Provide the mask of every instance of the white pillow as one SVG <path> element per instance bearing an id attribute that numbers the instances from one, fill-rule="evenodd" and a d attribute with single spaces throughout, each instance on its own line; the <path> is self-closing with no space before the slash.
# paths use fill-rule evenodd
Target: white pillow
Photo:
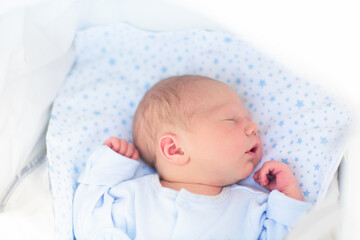
<path id="1" fill-rule="evenodd" d="M 78 33 L 75 44 L 77 57 L 76 64 L 68 76 L 54 104 L 47 135 L 47 143 L 51 182 L 53 190 L 55 213 L 58 235 L 63 239 L 71 237 L 72 232 L 71 215 L 73 194 L 76 187 L 76 180 L 83 169 L 90 153 L 110 136 L 117 136 L 131 140 L 132 118 L 137 106 L 143 95 L 152 85 L 161 79 L 174 75 L 191 74 L 205 75 L 227 83 L 240 94 L 254 121 L 258 123 L 264 151 L 260 166 L 264 161 L 273 160 L 283 161 L 289 165 L 300 184 L 306 201 L 314 203 L 323 198 L 344 152 L 344 135 L 350 120 L 348 111 L 319 88 L 301 80 L 262 55 L 246 43 L 229 34 L 203 30 L 191 30 L 155 33 L 140 30 L 125 24 L 91 28 Z M 152 172 L 146 165 L 139 169 L 138 176 Z M 250 176 L 243 183 L 260 188 Z"/>

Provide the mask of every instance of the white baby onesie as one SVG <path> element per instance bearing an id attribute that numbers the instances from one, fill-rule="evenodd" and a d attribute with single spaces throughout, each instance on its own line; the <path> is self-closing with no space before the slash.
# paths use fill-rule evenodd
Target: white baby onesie
<path id="1" fill-rule="evenodd" d="M 250 188 L 235 184 L 224 187 L 220 194 L 216 196 L 207 196 L 194 194 L 184 189 L 177 191 L 162 187 L 157 174 L 148 175 L 143 177 L 132 179 L 139 165 L 137 161 L 129 159 L 118 154 L 106 146 L 101 146 L 90 156 L 85 169 L 79 179 L 79 185 L 74 198 L 74 231 L 77 239 L 152 239 L 160 240 L 209 239 L 284 239 L 288 231 L 306 211 L 310 210 L 311 204 L 290 198 L 275 190 L 269 194 Z"/>

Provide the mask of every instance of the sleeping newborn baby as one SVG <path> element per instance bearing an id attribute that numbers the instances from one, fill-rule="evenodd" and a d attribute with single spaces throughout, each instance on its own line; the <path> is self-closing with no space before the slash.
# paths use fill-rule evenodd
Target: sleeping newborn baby
<path id="1" fill-rule="evenodd" d="M 261 159 L 262 149 L 257 126 L 251 119 L 238 95 L 226 84 L 206 77 L 185 75 L 173 77 L 160 81 L 147 92 L 140 103 L 134 116 L 133 125 L 133 136 L 134 144 L 114 137 L 109 139 L 91 155 L 84 170 L 79 179 L 79 185 L 74 197 L 74 229 L 76 239 L 284 239 L 288 231 L 312 205 L 302 201 L 302 193 L 296 179 L 285 163 L 274 161 L 266 162 L 253 176 L 256 182 L 271 192 L 267 193 L 236 184 L 251 175 Z M 140 164 L 137 160 L 140 156 L 148 164 L 156 169 L 157 173 L 134 179 L 135 173 Z"/>

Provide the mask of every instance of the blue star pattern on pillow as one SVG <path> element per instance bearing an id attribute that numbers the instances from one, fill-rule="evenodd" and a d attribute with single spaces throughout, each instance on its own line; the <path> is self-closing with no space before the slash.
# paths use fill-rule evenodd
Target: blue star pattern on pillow
<path id="1" fill-rule="evenodd" d="M 47 136 L 47 142 L 50 176 L 53 194 L 57 237 L 61 239 L 72 239 L 72 201 L 77 179 L 90 153 L 110 136 L 117 136 L 131 141 L 131 129 L 133 115 L 140 100 L 147 90 L 159 80 L 173 75 L 192 74 L 204 75 L 227 83 L 239 94 L 253 119 L 259 126 L 259 132 L 264 146 L 263 157 L 259 165 L 266 161 L 275 160 L 284 162 L 291 168 L 301 187 L 306 201 L 314 203 L 323 198 L 345 150 L 344 139 L 350 123 L 350 115 L 344 106 L 338 103 L 320 88 L 300 79 L 279 65 L 268 59 L 248 44 L 229 34 L 200 29 L 157 33 L 140 30 L 126 24 L 90 28 L 78 33 L 75 41 L 76 53 L 76 63 L 67 78 L 53 105 Z M 152 173 L 155 171 L 143 164 L 136 176 Z M 251 176 L 241 183 L 259 188 Z"/>

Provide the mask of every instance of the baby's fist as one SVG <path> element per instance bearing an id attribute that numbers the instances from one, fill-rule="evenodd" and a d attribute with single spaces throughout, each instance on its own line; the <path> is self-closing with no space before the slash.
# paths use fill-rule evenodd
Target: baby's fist
<path id="1" fill-rule="evenodd" d="M 135 147 L 134 144 L 128 142 L 124 139 L 122 139 L 115 137 L 111 137 L 103 143 L 105 145 L 109 147 L 114 151 L 126 157 L 130 158 L 134 160 L 138 160 L 139 156 L 139 152 L 138 151 Z"/>
<path id="2" fill-rule="evenodd" d="M 256 182 L 270 191 L 275 190 L 275 189 L 283 193 L 289 197 L 299 200 L 303 200 L 302 193 L 297 181 L 288 166 L 284 163 L 276 161 L 269 161 L 264 163 L 262 167 L 255 173 L 253 177 Z"/>

